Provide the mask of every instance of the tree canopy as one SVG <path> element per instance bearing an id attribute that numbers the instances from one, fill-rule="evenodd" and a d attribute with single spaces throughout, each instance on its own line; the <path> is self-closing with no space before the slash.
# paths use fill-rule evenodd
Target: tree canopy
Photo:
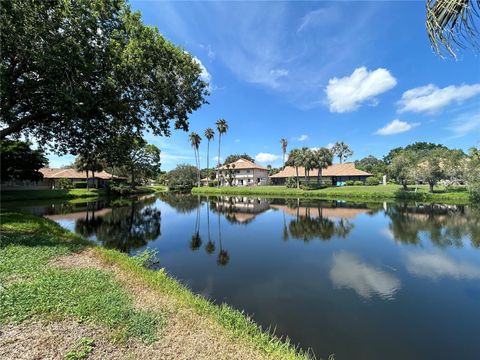
<path id="1" fill-rule="evenodd" d="M 82 146 L 96 147 L 120 131 L 139 134 L 148 129 L 155 135 L 169 135 L 171 121 L 176 129 L 188 130 L 188 115 L 206 102 L 205 98 L 208 94 L 207 85 L 201 78 L 201 67 L 188 53 L 166 40 L 157 29 L 143 24 L 139 13 L 131 11 L 125 0 L 55 0 L 49 1 L 14 0 L 3 2 L 0 8 L 1 40 L 2 45 L 0 75 L 1 117 L 0 139 L 10 135 L 31 134 L 41 142 L 49 145 L 58 153 L 77 153 Z"/>
<path id="2" fill-rule="evenodd" d="M 224 160 L 224 165 L 229 164 L 238 160 L 242 158 L 249 161 L 254 162 L 256 161 L 252 158 L 252 157 L 245 153 L 243 154 L 232 154 L 226 157 L 225 162 Z"/>
<path id="3" fill-rule="evenodd" d="M 42 150 L 35 150 L 31 149 L 30 144 L 22 141 L 2 140 L 0 142 L 1 150 L 0 154 L 1 162 L 1 181 L 16 180 L 23 180 L 38 181 L 42 179 L 43 175 L 37 170 L 48 165 L 48 161 Z"/>

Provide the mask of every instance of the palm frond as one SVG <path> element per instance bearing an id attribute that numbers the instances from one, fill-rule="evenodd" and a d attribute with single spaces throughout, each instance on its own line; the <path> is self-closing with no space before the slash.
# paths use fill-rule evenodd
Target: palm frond
<path id="1" fill-rule="evenodd" d="M 429 39 L 433 49 L 442 58 L 445 52 L 456 59 L 458 50 L 466 48 L 470 46 L 477 50 L 479 49 L 478 34 L 477 23 L 479 19 L 480 0 L 427 0 L 427 6 L 426 26 Z"/>

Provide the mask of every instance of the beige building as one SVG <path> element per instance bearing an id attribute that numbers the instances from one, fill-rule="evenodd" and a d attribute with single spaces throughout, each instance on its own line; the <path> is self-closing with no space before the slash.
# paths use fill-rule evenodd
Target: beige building
<path id="1" fill-rule="evenodd" d="M 217 180 L 219 180 L 221 186 L 251 186 L 266 185 L 268 180 L 268 169 L 242 158 L 234 162 L 220 167 L 217 172 Z"/>
<path id="2" fill-rule="evenodd" d="M 366 178 L 372 176 L 370 173 L 357 169 L 354 163 L 344 163 L 342 164 L 334 164 L 322 170 L 322 177 L 324 180 L 329 179 L 332 181 L 332 185 L 336 186 L 343 185 L 348 180 L 365 182 Z M 283 185 L 288 178 L 296 178 L 296 168 L 287 165 L 283 170 L 278 173 L 270 176 L 273 185 Z M 309 172 L 308 180 L 316 180 L 318 171 L 315 169 Z M 298 167 L 298 175 L 301 181 L 305 178 L 305 169 L 302 167 Z"/>

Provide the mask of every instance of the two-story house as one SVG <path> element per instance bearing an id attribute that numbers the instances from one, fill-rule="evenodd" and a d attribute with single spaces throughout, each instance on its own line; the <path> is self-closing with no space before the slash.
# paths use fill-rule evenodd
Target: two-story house
<path id="1" fill-rule="evenodd" d="M 249 186 L 266 185 L 268 178 L 268 169 L 243 158 L 229 164 L 224 165 L 217 169 L 217 180 L 219 180 L 221 186 Z"/>

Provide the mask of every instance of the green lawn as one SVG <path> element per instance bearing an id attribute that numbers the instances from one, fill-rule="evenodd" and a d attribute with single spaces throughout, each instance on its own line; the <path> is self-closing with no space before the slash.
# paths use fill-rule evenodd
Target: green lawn
<path id="1" fill-rule="evenodd" d="M 105 189 L 57 189 L 55 190 L 24 190 L 2 191 L 0 194 L 0 199 L 2 202 L 11 201 L 28 201 L 52 199 L 70 199 L 93 198 L 107 195 Z M 163 186 L 158 186 L 138 186 L 132 194 L 143 194 L 160 192 L 168 190 Z"/>
<path id="2" fill-rule="evenodd" d="M 449 192 L 440 187 L 436 187 L 435 192 L 430 193 L 427 185 L 419 185 L 416 192 L 414 186 L 410 186 L 409 191 L 403 191 L 401 186 L 397 185 L 377 186 L 356 186 L 332 187 L 319 190 L 305 190 L 288 188 L 284 186 L 233 187 L 214 188 L 210 187 L 193 188 L 191 192 L 195 194 L 214 195 L 256 195 L 267 196 L 290 197 L 309 197 L 323 199 L 337 199 L 377 200 L 379 201 L 384 200 L 405 199 L 409 200 L 430 201 L 455 202 L 465 203 L 469 203 L 469 195 L 465 187 L 460 188 L 455 191 Z"/>
<path id="3" fill-rule="evenodd" d="M 143 255 L 132 257 L 118 251 L 97 247 L 86 240 L 64 229 L 50 220 L 10 210 L 0 209 L 0 230 L 2 234 L 0 241 L 0 325 L 21 323 L 25 321 L 74 319 L 82 323 L 99 324 L 111 329 L 112 340 L 123 342 L 131 338 L 145 342 L 162 341 L 157 335 L 165 331 L 169 318 L 170 311 L 155 312 L 136 309 L 133 304 L 142 302 L 141 293 L 130 294 L 113 275 L 119 271 L 140 286 L 145 286 L 162 296 L 174 297 L 175 314 L 185 308 L 218 324 L 231 337 L 242 344 L 248 343 L 263 354 L 276 359 L 310 359 L 310 355 L 299 350 L 286 339 L 280 339 L 263 330 L 245 314 L 224 304 L 216 305 L 201 296 L 193 294 L 190 290 L 168 275 L 165 270 L 153 271 L 145 268 Z M 74 255 L 90 247 L 105 265 L 105 269 L 87 268 L 73 268 L 67 269 L 53 266 L 50 261 L 62 255 Z M 72 353 L 90 353 L 91 343 L 81 344 Z"/>

